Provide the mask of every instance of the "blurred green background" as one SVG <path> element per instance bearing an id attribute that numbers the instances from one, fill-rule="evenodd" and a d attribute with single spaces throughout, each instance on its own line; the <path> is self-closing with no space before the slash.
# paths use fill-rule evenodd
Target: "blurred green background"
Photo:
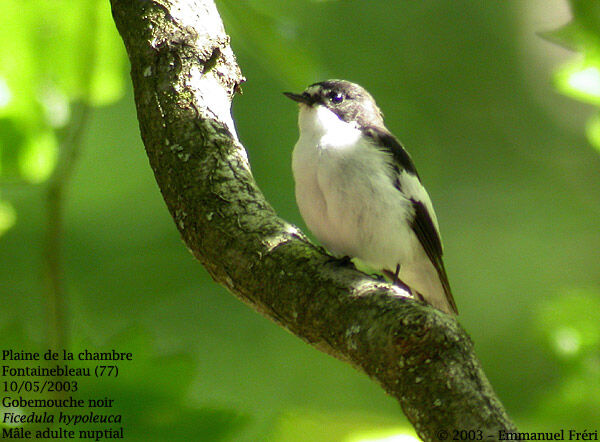
<path id="1" fill-rule="evenodd" d="M 411 153 L 434 202 L 444 238 L 446 265 L 461 314 L 459 320 L 472 336 L 487 376 L 521 431 L 600 430 L 600 118 L 600 1 L 522 0 L 476 2 L 463 0 L 401 1 L 223 0 L 217 2 L 247 82 L 232 107 L 235 121 L 261 189 L 283 218 L 305 229 L 295 204 L 289 158 L 297 136 L 297 108 L 280 94 L 283 90 L 301 91 L 307 84 L 328 78 L 345 78 L 365 86 L 379 102 L 387 124 Z M 112 413 L 122 413 L 126 440 L 363 441 L 413 433 L 396 402 L 364 375 L 306 345 L 248 308 L 211 280 L 182 243 L 157 189 L 139 135 L 125 52 L 110 15 L 108 0 L 0 0 L 3 13 L 0 19 L 0 297 L 0 348 L 43 352 L 53 341 L 73 351 L 114 349 L 134 352 L 134 362 L 122 364 L 119 379 L 81 381 L 82 398 L 108 395 L 116 400 Z M 52 282 L 61 283 L 66 317 L 51 322 Z"/>

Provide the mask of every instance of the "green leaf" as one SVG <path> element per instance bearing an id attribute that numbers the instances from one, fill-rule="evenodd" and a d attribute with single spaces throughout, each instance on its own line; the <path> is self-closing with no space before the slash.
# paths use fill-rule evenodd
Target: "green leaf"
<path id="1" fill-rule="evenodd" d="M 543 37 L 551 41 L 577 51 L 581 53 L 583 57 L 578 61 L 570 62 L 558 69 L 554 76 L 555 86 L 560 92 L 577 100 L 600 107 L 600 2 L 596 0 L 570 0 L 571 11 L 573 17 L 570 23 L 556 30 L 542 34 Z M 597 147 L 599 145 L 598 122 L 593 120 L 587 124 L 586 133 L 591 143 Z"/>
<path id="2" fill-rule="evenodd" d="M 580 101 L 588 103 L 593 105 L 600 106 L 600 63 L 596 60 L 586 60 L 569 63 L 561 67 L 555 74 L 555 84 L 557 89 L 564 94 L 572 97 Z"/>
<path id="3" fill-rule="evenodd" d="M 50 176 L 56 165 L 58 153 L 57 142 L 54 132 L 50 130 L 46 130 L 33 134 L 29 136 L 27 142 L 19 152 L 19 170 L 22 177 L 32 183 L 39 183 L 44 181 Z"/>
<path id="4" fill-rule="evenodd" d="M 543 32 L 537 34 L 546 40 L 574 51 L 578 51 L 580 47 L 589 45 L 590 38 L 588 34 L 579 23 L 574 20 L 555 30 Z"/>
<path id="5" fill-rule="evenodd" d="M 122 96 L 124 88 L 124 67 L 126 59 L 123 47 L 112 20 L 109 1 L 100 0 L 30 0 L 26 2 L 14 0 L 1 0 L 3 13 L 0 17 L 0 57 L 3 61 L 0 68 L 0 175 L 5 178 L 26 180 L 37 184 L 50 176 L 56 164 L 58 144 L 55 130 L 67 126 L 70 120 L 72 103 L 83 102 L 93 106 L 110 104 Z"/>
<path id="6" fill-rule="evenodd" d="M 589 119 L 586 125 L 586 134 L 589 141 L 600 153 L 600 113 L 597 113 L 596 115 Z"/>
<path id="7" fill-rule="evenodd" d="M 96 44 L 93 62 L 94 69 L 90 86 L 88 99 L 90 105 L 99 106 L 111 104 L 121 98 L 123 94 L 126 75 L 126 55 L 122 41 L 117 32 L 110 11 L 109 2 L 101 1 L 97 5 L 97 25 L 96 40 L 92 43 Z"/>
<path id="8" fill-rule="evenodd" d="M 10 203 L 6 201 L 0 200 L 0 237 L 15 224 L 16 220 L 16 212 L 14 208 Z"/>
<path id="9" fill-rule="evenodd" d="M 49 0 L 27 3 L 36 5 L 36 11 L 30 19 L 30 24 L 36 28 L 30 29 L 32 45 L 36 48 L 35 59 L 37 61 L 41 84 L 47 83 L 57 87 L 72 101 L 82 101 L 93 105 L 110 103 L 121 96 L 124 82 L 123 67 L 125 58 L 122 45 L 112 21 L 109 2 L 98 0 Z"/>

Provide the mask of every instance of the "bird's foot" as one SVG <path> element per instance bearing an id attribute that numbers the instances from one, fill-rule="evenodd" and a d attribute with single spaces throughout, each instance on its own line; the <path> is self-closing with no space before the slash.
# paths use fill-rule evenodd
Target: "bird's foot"
<path id="1" fill-rule="evenodd" d="M 406 291 L 414 297 L 416 293 L 417 292 L 413 290 L 406 284 L 405 284 L 402 280 L 398 279 L 392 283 Z"/>
<path id="2" fill-rule="evenodd" d="M 400 265 L 397 265 L 394 272 L 385 269 L 381 271 L 392 281 L 392 284 L 397 286 L 401 288 L 406 291 L 414 297 L 418 299 L 422 299 L 422 296 L 412 289 L 405 283 L 399 278 Z"/>

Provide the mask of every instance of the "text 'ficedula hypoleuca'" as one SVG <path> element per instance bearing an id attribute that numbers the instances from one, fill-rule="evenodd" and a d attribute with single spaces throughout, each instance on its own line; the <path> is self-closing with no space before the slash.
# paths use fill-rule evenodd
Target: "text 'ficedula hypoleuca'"
<path id="1" fill-rule="evenodd" d="M 422 184 L 410 155 L 384 125 L 383 116 L 371 95 L 359 85 L 344 80 L 329 80 L 311 85 L 301 94 L 285 92 L 286 96 L 299 103 L 299 122 L 300 136 L 294 148 L 292 161 L 296 198 L 300 212 L 308 227 L 327 249 L 334 253 L 357 258 L 376 269 L 380 269 L 397 283 L 402 282 L 433 306 L 447 313 L 458 314 L 442 259 L 442 246 L 437 219 L 429 196 Z"/>

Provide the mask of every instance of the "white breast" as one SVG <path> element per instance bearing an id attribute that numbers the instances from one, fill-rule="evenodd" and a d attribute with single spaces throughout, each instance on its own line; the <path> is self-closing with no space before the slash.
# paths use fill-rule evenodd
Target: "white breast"
<path id="1" fill-rule="evenodd" d="M 342 121 L 333 113 L 322 106 L 311 107 L 300 105 L 300 137 L 294 149 L 292 164 L 296 186 L 296 198 L 301 213 L 308 227 L 321 242 L 332 252 L 359 258 L 377 269 L 394 269 L 397 263 L 410 261 L 419 245 L 409 225 L 408 218 L 412 216 L 412 204 L 393 185 L 390 155 L 375 149 L 356 127 Z"/>
<path id="2" fill-rule="evenodd" d="M 300 137 L 294 149 L 292 163 L 296 187 L 296 198 L 301 213 L 307 225 L 320 242 L 333 253 L 358 258 L 378 270 L 389 270 L 393 272 L 400 265 L 399 279 L 422 295 L 431 304 L 451 314 L 452 310 L 437 272 L 412 228 L 414 216 L 413 200 L 422 202 L 432 218 L 434 225 L 438 229 L 437 221 L 429 196 L 417 177 L 405 171 L 396 176 L 391 166 L 392 158 L 390 154 L 376 148 L 354 125 L 343 122 L 332 112 L 322 106 L 300 105 L 299 125 Z M 393 185 L 397 178 L 401 191 Z"/>

